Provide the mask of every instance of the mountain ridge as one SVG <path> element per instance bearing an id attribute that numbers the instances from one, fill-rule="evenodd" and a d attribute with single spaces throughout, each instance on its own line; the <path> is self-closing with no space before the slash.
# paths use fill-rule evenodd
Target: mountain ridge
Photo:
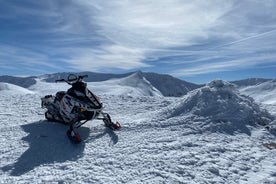
<path id="1" fill-rule="evenodd" d="M 151 86 L 160 91 L 163 96 L 179 97 L 187 94 L 188 92 L 201 87 L 205 85 L 201 85 L 185 81 L 186 80 L 179 79 L 167 74 L 162 74 L 150 72 L 146 72 L 138 71 L 121 74 L 103 73 L 99 73 L 86 71 L 84 72 L 79 72 L 74 74 L 81 75 L 88 75 L 88 78 L 85 79 L 86 82 L 98 82 L 105 81 L 113 79 L 121 79 L 126 78 L 132 75 L 137 73 L 140 77 L 141 81 L 143 78 L 151 84 Z M 67 78 L 69 74 L 75 72 L 63 72 L 57 73 L 48 74 L 37 76 L 23 77 L 11 76 L 6 75 L 0 76 L 0 82 L 10 83 L 21 87 L 28 88 L 36 83 L 36 79 L 40 79 L 46 82 L 55 82 L 55 80 L 63 78 Z M 262 84 L 276 79 L 254 78 L 249 78 L 247 79 L 238 80 L 229 82 L 235 84 L 239 88 L 243 88 L 249 86 L 253 86 Z"/>
<path id="2" fill-rule="evenodd" d="M 143 78 L 143 77 L 155 88 L 161 92 L 163 96 L 168 96 L 177 97 L 185 95 L 188 92 L 201 86 L 196 84 L 185 81 L 171 76 L 166 74 L 162 74 L 146 72 L 138 71 L 137 72 L 133 72 L 122 74 L 101 73 L 91 72 L 84 72 L 74 73 L 77 75 L 88 75 L 88 78 L 85 79 L 86 82 L 98 82 L 105 81 L 113 79 L 120 79 L 128 77 L 136 73 Z M 74 72 L 64 72 L 60 73 L 46 74 L 45 75 L 30 77 L 24 77 L 4 76 L 0 76 L 0 82 L 5 82 L 17 85 L 23 87 L 27 88 L 34 84 L 35 84 L 37 78 L 42 80 L 46 82 L 54 82 L 58 79 L 67 78 L 68 75 Z"/>

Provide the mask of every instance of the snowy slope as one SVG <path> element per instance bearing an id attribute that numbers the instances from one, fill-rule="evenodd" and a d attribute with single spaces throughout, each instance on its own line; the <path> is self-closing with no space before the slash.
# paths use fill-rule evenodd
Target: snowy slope
<path id="1" fill-rule="evenodd" d="M 32 94 L 33 92 L 25 88 L 15 85 L 8 83 L 6 83 L 0 82 L 0 95 L 7 94 L 11 95 L 16 94 Z"/>
<path id="2" fill-rule="evenodd" d="M 169 75 L 152 73 L 140 72 L 142 76 L 143 76 L 156 88 L 165 96 L 171 96 L 178 97 L 182 96 L 186 94 L 190 91 L 200 87 L 202 86 L 198 85 L 181 80 L 173 77 Z"/>
<path id="3" fill-rule="evenodd" d="M 250 78 L 246 79 L 234 81 L 232 81 L 230 82 L 240 87 L 253 86 L 266 82 L 271 80 L 272 79 L 257 78 Z"/>
<path id="4" fill-rule="evenodd" d="M 138 72 L 131 75 L 118 81 L 118 83 L 119 85 L 132 87 L 142 95 L 149 96 L 163 96 L 161 92 L 159 91 L 153 86 L 151 84 L 142 74 Z"/>
<path id="5" fill-rule="evenodd" d="M 147 81 L 143 76 L 139 75 L 139 73 L 135 73 L 131 75 L 124 78 L 118 79 L 113 79 L 101 82 L 89 82 L 88 85 L 89 89 L 90 89 L 97 94 L 101 95 L 102 94 L 110 95 L 123 96 L 133 96 L 131 97 L 138 96 L 163 96 L 160 92 Z"/>
<path id="6" fill-rule="evenodd" d="M 44 110 L 40 108 L 40 97 L 46 94 L 53 93 L 57 90 L 67 89 L 66 84 L 47 83 L 39 81 L 28 89 L 36 92 L 32 94 L 7 94 L 0 95 L 0 140 L 0 183 L 94 183 L 101 184 L 114 183 L 190 183 L 265 183 L 274 184 L 276 180 L 276 166 L 275 159 L 276 149 L 268 149 L 262 144 L 275 142 L 275 137 L 255 122 L 248 122 L 259 115 L 263 118 L 272 118 L 257 107 L 250 99 L 241 95 L 225 82 L 212 83 L 181 98 L 139 95 L 135 92 L 128 95 L 117 95 L 111 94 L 107 91 L 118 86 L 117 90 L 122 93 L 129 92 L 128 80 L 123 79 L 98 83 L 89 83 L 89 87 L 99 95 L 105 105 L 105 111 L 109 113 L 115 121 L 119 120 L 123 126 L 120 131 L 113 132 L 105 128 L 101 121 L 88 122 L 78 130 L 84 142 L 74 146 L 67 138 L 65 134 L 68 127 L 44 120 Z M 230 127 L 237 121 L 247 127 L 249 131 L 241 131 L 235 127 L 232 134 L 228 131 L 216 131 L 214 127 L 222 125 L 217 123 L 217 118 L 224 118 L 225 123 L 234 121 L 221 128 Z M 143 89 L 147 82 L 134 75 L 130 80 L 138 80 L 138 88 Z M 235 106 L 239 111 L 234 111 L 232 118 L 230 114 Z M 235 118 L 236 113 L 242 120 Z M 212 131 L 205 127 L 213 127 Z M 223 107 L 232 108 L 228 111 Z M 213 111 L 218 112 L 217 116 Z"/>
<path id="7" fill-rule="evenodd" d="M 243 93 L 248 95 L 252 97 L 258 102 L 266 104 L 272 104 L 276 105 L 276 80 L 274 79 L 275 80 L 271 80 L 264 82 L 256 84 L 257 85 L 243 86 L 239 87 L 239 90 Z"/>

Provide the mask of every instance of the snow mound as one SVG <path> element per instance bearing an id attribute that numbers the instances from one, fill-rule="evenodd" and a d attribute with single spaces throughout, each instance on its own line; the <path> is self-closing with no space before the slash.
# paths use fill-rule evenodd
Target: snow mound
<path id="1" fill-rule="evenodd" d="M 33 92 L 25 88 L 15 85 L 8 83 L 6 83 L 0 82 L 0 94 L 6 94 L 10 95 L 15 94 L 33 94 Z"/>
<path id="2" fill-rule="evenodd" d="M 181 102 L 173 107 L 174 108 L 170 110 L 169 117 L 187 116 L 191 118 L 191 122 L 202 122 L 200 125 L 202 129 L 206 129 L 210 130 L 226 132 L 231 134 L 236 131 L 250 133 L 250 132 L 247 126 L 266 125 L 272 121 L 273 121 L 274 117 L 264 110 L 263 110 L 254 102 L 253 98 L 246 96 L 240 94 L 233 84 L 220 80 L 215 80 L 203 87 L 190 92 L 185 96 L 183 97 Z"/>

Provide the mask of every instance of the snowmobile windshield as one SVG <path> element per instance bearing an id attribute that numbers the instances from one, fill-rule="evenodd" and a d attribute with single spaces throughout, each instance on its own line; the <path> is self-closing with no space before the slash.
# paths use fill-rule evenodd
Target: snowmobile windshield
<path id="1" fill-rule="evenodd" d="M 72 84 L 72 88 L 75 90 L 79 91 L 85 94 L 86 90 L 87 84 L 83 82 L 76 82 Z"/>
<path id="2" fill-rule="evenodd" d="M 74 83 L 73 83 L 71 88 L 69 89 L 68 89 L 67 93 L 72 96 L 77 98 L 81 100 L 84 100 L 86 96 L 86 89 L 87 91 L 86 85 L 87 87 L 86 83 L 82 82 L 76 82 Z"/>

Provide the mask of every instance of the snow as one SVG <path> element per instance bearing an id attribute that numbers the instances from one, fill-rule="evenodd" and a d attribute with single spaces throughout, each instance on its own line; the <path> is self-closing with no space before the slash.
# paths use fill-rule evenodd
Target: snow
<path id="1" fill-rule="evenodd" d="M 182 97 L 163 97 L 142 77 L 135 75 L 128 78 L 110 80 L 102 82 L 92 82 L 88 84 L 89 88 L 99 96 L 105 105 L 105 111 L 109 113 L 114 121 L 119 120 L 122 125 L 121 130 L 114 132 L 104 127 L 101 121 L 88 122 L 78 130 L 83 140 L 80 144 L 74 145 L 66 138 L 66 125 L 44 121 L 44 110 L 40 108 L 40 98 L 47 94 L 53 94 L 57 91 L 68 89 L 68 85 L 63 83 L 47 83 L 37 79 L 37 83 L 27 89 L 33 93 L 19 93 L 18 88 L 8 87 L 10 93 L 0 93 L 0 115 L 1 121 L 0 128 L 1 132 L 0 153 L 0 183 L 119 183 L 268 183 L 272 184 L 276 183 L 276 164 L 275 159 L 276 149 L 267 149 L 263 144 L 275 141 L 275 134 L 272 134 L 259 124 L 261 119 L 265 125 L 274 118 L 262 109 L 267 107 L 266 103 L 260 107 L 250 97 L 243 95 L 230 84 L 224 81 L 215 81 L 203 87 L 190 92 Z M 274 108 L 269 108 L 269 112 L 275 113 Z M 8 91 L 4 87 L 2 91 Z"/>
<path id="2" fill-rule="evenodd" d="M 124 96 L 133 96 L 131 97 L 138 96 L 163 96 L 161 92 L 159 91 L 154 87 L 142 76 L 138 73 L 135 73 L 131 75 L 121 79 L 111 79 L 106 81 L 98 82 L 87 82 L 87 85 L 89 89 L 90 89 L 97 94 Z M 28 88 L 35 91 L 39 90 L 39 91 L 44 93 L 45 94 L 54 94 L 58 91 L 66 90 L 69 86 L 65 83 L 51 83 L 43 82 L 44 79 L 37 79 L 36 84 Z"/>
<path id="3" fill-rule="evenodd" d="M 253 97 L 256 101 L 261 103 L 268 104 L 276 105 L 276 80 L 270 80 L 256 85 L 244 86 L 240 87 L 239 91 L 240 90 L 243 93 Z"/>
<path id="4" fill-rule="evenodd" d="M 111 95 L 139 97 L 137 96 L 163 96 L 161 92 L 159 91 L 154 87 L 142 76 L 138 73 L 135 73 L 131 75 L 121 79 L 112 79 L 107 81 L 99 82 L 90 82 L 88 83 L 88 87 L 94 91 L 99 94 Z"/>
<path id="5" fill-rule="evenodd" d="M 253 99 L 247 96 L 241 95 L 237 89 L 230 83 L 220 80 L 216 80 L 203 87 L 192 91 L 182 98 L 180 98 L 180 103 L 169 108 L 165 110 L 162 114 L 167 114 L 167 118 L 175 118 L 179 116 L 182 117 L 184 116 L 190 119 L 194 122 L 201 122 L 203 118 L 205 123 L 200 123 L 200 130 L 207 130 L 212 131 L 221 132 L 232 134 L 237 131 L 250 134 L 248 126 L 266 125 L 273 121 L 274 118 L 267 111 L 263 110 L 255 103 Z"/>
<path id="6" fill-rule="evenodd" d="M 102 73 L 86 72 L 76 73 L 76 75 L 85 75 L 89 76 L 84 81 L 91 82 L 101 82 L 106 81 L 112 79 L 122 79 L 121 83 L 125 86 L 129 86 L 136 87 L 134 91 L 138 91 L 137 87 L 150 87 L 153 92 L 156 93 L 156 89 L 164 96 L 175 96 L 177 97 L 185 95 L 187 92 L 199 87 L 200 85 L 193 84 L 173 77 L 169 75 L 162 74 L 152 73 L 138 71 L 130 73 L 122 74 L 106 74 Z M 53 82 L 58 79 L 65 78 L 71 73 L 57 73 L 53 74 L 50 74 L 37 77 L 47 82 Z M 138 90 L 140 94 L 148 93 L 150 91 Z M 4 77 L 3 80 L 8 81 Z M 121 80 L 115 80 L 115 82 Z M 128 91 L 132 90 L 133 89 L 129 89 Z M 1 82 L 1 76 L 0 79 Z"/>
<path id="7" fill-rule="evenodd" d="M 8 83 L 6 83 L 0 82 L 0 94 L 10 94 L 8 95 L 17 94 L 32 94 L 33 92 L 25 88 L 15 85 Z"/>

